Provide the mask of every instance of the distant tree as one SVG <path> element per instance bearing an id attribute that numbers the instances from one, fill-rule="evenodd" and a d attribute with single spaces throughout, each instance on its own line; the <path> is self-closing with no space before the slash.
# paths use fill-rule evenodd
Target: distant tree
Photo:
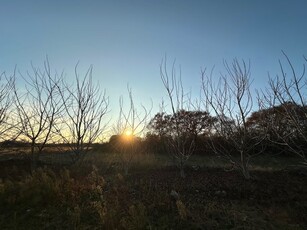
<path id="1" fill-rule="evenodd" d="M 160 141 L 159 145 L 167 144 L 167 138 L 173 137 L 177 134 L 174 131 L 176 130 L 175 119 L 177 119 L 178 126 L 184 136 L 188 138 L 195 143 L 195 146 L 197 149 L 198 139 L 206 137 L 211 133 L 213 127 L 213 123 L 216 122 L 215 118 L 211 117 L 209 113 L 205 111 L 192 111 L 180 110 L 174 114 L 158 113 L 149 121 L 148 128 L 151 135 L 156 135 Z"/>
<path id="2" fill-rule="evenodd" d="M 158 136 L 158 135 L 151 132 L 149 128 L 149 131 L 148 131 L 143 139 L 143 144 L 146 149 L 147 152 L 153 154 L 158 154 L 165 153 L 165 148 L 166 138 L 163 136 Z"/>
<path id="3" fill-rule="evenodd" d="M 63 104 L 61 100 L 59 88 L 58 87 L 62 78 L 51 72 L 48 60 L 44 61 L 44 68 L 42 69 L 37 68 L 32 65 L 32 73 L 28 72 L 26 76 L 20 74 L 22 79 L 25 81 L 25 86 L 23 90 L 19 89 L 14 85 L 14 92 L 15 98 L 14 102 L 15 106 L 14 114 L 12 115 L 15 125 L 15 129 L 20 139 L 24 139 L 29 141 L 31 145 L 31 163 L 32 170 L 36 169 L 39 157 L 47 143 L 49 141 L 53 138 L 53 130 L 54 126 L 58 121 Z"/>
<path id="4" fill-rule="evenodd" d="M 55 129 L 55 133 L 59 138 L 58 142 L 63 142 L 69 147 L 73 162 L 81 162 L 90 149 L 92 144 L 100 138 L 105 130 L 107 122 L 106 122 L 105 118 L 108 108 L 109 103 L 105 93 L 101 91 L 99 85 L 92 80 L 92 67 L 89 68 L 83 78 L 80 77 L 77 69 L 78 65 L 75 65 L 75 84 L 70 84 L 64 81 L 63 80 L 61 88 L 59 88 L 60 95 L 64 110 L 61 118 L 61 122 L 56 124 Z"/>
<path id="5" fill-rule="evenodd" d="M 295 145 L 296 147 L 300 146 L 299 139 L 300 141 L 300 135 L 297 128 L 293 123 L 291 118 L 287 112 L 292 111 L 291 114 L 295 114 L 297 115 L 296 119 L 300 120 L 301 125 L 305 132 L 307 131 L 307 119 L 302 111 L 304 111 L 302 107 L 291 102 L 286 102 L 286 103 L 257 111 L 253 112 L 247 121 L 247 125 L 252 131 L 256 132 L 261 135 L 265 135 L 266 145 L 270 146 L 275 153 L 288 151 L 292 151 L 284 144 L 285 141 L 289 142 L 291 140 L 296 143 Z"/>
<path id="6" fill-rule="evenodd" d="M 148 125 L 148 128 L 151 134 L 156 135 L 160 138 L 171 135 L 173 128 L 171 122 L 171 115 L 168 115 L 162 112 L 160 112 L 156 114 L 155 115 L 150 121 Z"/>
<path id="7" fill-rule="evenodd" d="M 230 66 L 226 61 L 224 64 L 227 74 L 220 77 L 217 81 L 213 81 L 212 73 L 208 76 L 205 69 L 202 73 L 202 85 L 204 97 L 204 104 L 207 109 L 214 114 L 217 120 L 214 130 L 211 137 L 212 143 L 212 150 L 220 156 L 228 160 L 241 171 L 246 180 L 250 178 L 250 173 L 249 168 L 251 158 L 260 152 L 254 152 L 255 148 L 264 138 L 251 133 L 248 127 L 248 118 L 250 115 L 253 108 L 253 98 L 250 91 L 250 86 L 251 82 L 250 77 L 250 65 L 243 62 L 241 63 L 235 58 Z"/>
<path id="8" fill-rule="evenodd" d="M 161 136 L 170 136 L 174 135 L 175 125 L 175 119 L 177 119 L 177 122 L 180 129 L 184 130 L 185 134 L 196 139 L 200 135 L 208 135 L 211 131 L 215 118 L 211 117 L 209 113 L 205 111 L 192 111 L 180 110 L 173 114 L 157 113 L 151 120 L 148 125 L 148 127 L 152 133 Z"/>

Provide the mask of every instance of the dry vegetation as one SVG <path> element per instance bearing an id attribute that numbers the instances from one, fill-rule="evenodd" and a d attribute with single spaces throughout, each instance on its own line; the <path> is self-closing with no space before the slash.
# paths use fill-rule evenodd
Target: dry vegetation
<path id="1" fill-rule="evenodd" d="M 64 166 L 55 163 L 48 165 L 41 161 L 39 169 L 31 173 L 30 161 L 20 160 L 1 161 L 0 206 L 0 223 L 1 229 L 302 229 L 306 228 L 307 195 L 306 176 L 302 170 L 287 167 L 291 159 L 294 163 L 296 159 L 291 157 L 285 158 L 264 157 L 253 163 L 252 180 L 245 180 L 238 171 L 229 171 L 230 167 L 228 163 L 221 160 L 217 160 L 215 156 L 194 156 L 186 170 L 186 178 L 181 178 L 175 164 L 165 155 L 144 155 L 140 154 L 134 158 L 129 175 L 125 175 L 120 160 L 116 154 L 108 154 L 97 151 L 89 154 L 81 165 Z M 275 165 L 265 164 L 268 160 L 275 160 Z"/>

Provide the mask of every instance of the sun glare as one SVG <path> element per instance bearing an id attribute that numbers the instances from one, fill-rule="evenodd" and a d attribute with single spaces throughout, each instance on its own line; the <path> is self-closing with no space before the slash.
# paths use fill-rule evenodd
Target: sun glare
<path id="1" fill-rule="evenodd" d="M 126 130 L 125 133 L 126 136 L 131 136 L 132 135 L 132 131 L 130 130 Z"/>
<path id="2" fill-rule="evenodd" d="M 130 130 L 126 130 L 124 133 L 123 138 L 124 142 L 132 142 L 133 140 L 133 132 Z"/>

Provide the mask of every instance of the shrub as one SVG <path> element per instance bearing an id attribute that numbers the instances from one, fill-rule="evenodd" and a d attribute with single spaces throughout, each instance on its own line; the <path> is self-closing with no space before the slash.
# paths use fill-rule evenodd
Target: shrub
<path id="1" fill-rule="evenodd" d="M 145 229 L 148 224 L 148 219 L 147 215 L 146 208 L 143 204 L 144 203 L 139 203 L 135 205 L 132 205 L 129 207 L 128 216 L 123 218 L 121 221 L 121 224 L 124 229 Z"/>
<path id="2" fill-rule="evenodd" d="M 0 214 L 0 225 L 9 228 L 16 226 L 16 223 L 21 223 L 18 227 L 32 226 L 32 223 L 36 223 L 38 228 L 44 227 L 45 221 L 48 221 L 50 226 L 58 226 L 59 223 L 67 228 L 74 228 L 85 227 L 89 225 L 103 224 L 107 212 L 105 199 L 103 195 L 103 191 L 105 182 L 102 176 L 99 175 L 97 168 L 93 166 L 93 169 L 88 176 L 84 178 L 86 180 L 76 180 L 70 176 L 69 170 L 63 170 L 57 175 L 51 170 L 47 168 L 40 168 L 20 181 L 13 181 L 9 180 L 0 183 Z"/>

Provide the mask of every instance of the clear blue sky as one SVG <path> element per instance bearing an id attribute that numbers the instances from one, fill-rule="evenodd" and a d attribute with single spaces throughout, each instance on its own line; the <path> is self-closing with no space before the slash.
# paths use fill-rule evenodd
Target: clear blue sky
<path id="1" fill-rule="evenodd" d="M 29 70 L 31 61 L 37 66 L 41 66 L 46 55 L 48 55 L 52 68 L 60 71 L 64 69 L 68 77 L 72 76 L 74 66 L 79 60 L 81 73 L 90 65 L 94 66 L 94 78 L 106 89 L 111 101 L 111 109 L 116 112 L 119 95 L 127 95 L 126 90 L 127 82 L 132 87 L 137 103 L 147 104 L 152 99 L 156 109 L 162 98 L 166 96 L 160 80 L 159 67 L 162 59 L 166 54 L 171 63 L 176 57 L 176 64 L 181 65 L 183 82 L 188 89 L 192 89 L 197 95 L 200 81 L 200 68 L 205 67 L 211 68 L 215 64 L 218 72 L 223 70 L 222 66 L 223 60 L 230 61 L 235 57 L 251 61 L 251 72 L 256 87 L 263 87 L 267 80 L 268 71 L 274 76 L 278 71 L 278 59 L 282 57 L 281 50 L 285 51 L 299 68 L 303 62 L 302 55 L 307 55 L 307 0 L 149 0 L 69 0 L 0 0 L 0 71 L 12 72 L 16 64 L 21 71 Z"/>

